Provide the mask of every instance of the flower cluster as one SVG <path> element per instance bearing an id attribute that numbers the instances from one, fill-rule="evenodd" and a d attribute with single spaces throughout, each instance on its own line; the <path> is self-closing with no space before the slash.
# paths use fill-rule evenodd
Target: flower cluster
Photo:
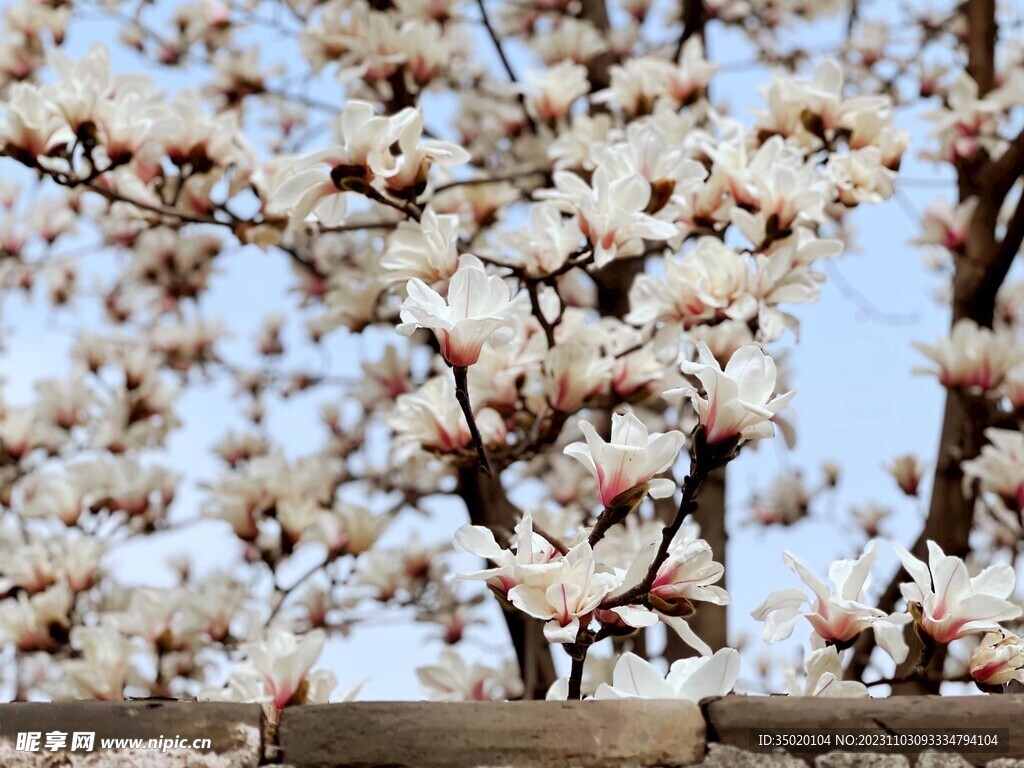
<path id="1" fill-rule="evenodd" d="M 877 643 L 898 663 L 919 662 L 913 682 L 932 685 L 941 644 L 970 643 L 969 654 L 947 658 L 987 691 L 1022 678 L 1013 568 L 1002 563 L 1021 538 L 1024 470 L 1024 282 L 1010 278 L 1021 241 L 1019 105 L 1024 101 L 1019 45 L 979 51 L 972 14 L 902 8 L 900 36 L 882 19 L 835 2 L 718 0 L 682 4 L 522 1 L 466 5 L 449 0 L 144 3 L 127 14 L 108 2 L 92 9 L 120 34 L 72 59 L 64 48 L 83 23 L 68 3 L 14 0 L 3 12 L 0 60 L 0 299 L 25 316 L 3 324 L 4 389 L 0 402 L 0 632 L 5 678 L 15 699 L 174 696 L 259 701 L 270 711 L 356 695 L 338 688 L 329 641 L 391 614 L 429 626 L 440 651 L 417 675 L 429 699 L 487 701 L 508 698 L 701 698 L 729 693 L 738 681 L 740 639 L 726 630 L 726 498 L 735 498 L 736 461 L 779 432 L 793 445 L 792 386 L 780 343 L 796 343 L 834 263 L 853 242 L 851 221 L 900 193 L 911 135 L 897 127 L 902 106 L 930 101 L 925 156 L 956 176 L 956 195 L 926 208 L 917 239 L 935 268 L 951 277 L 952 334 L 921 350 L 949 396 L 945 437 L 932 470 L 907 453 L 885 465 L 905 497 L 936 496 L 919 544 L 898 554 L 913 582 L 897 577 L 877 606 L 868 585 L 880 531 L 895 533 L 903 517 L 890 504 L 858 497 L 842 522 L 872 541 L 858 558 L 837 560 L 824 582 L 788 551 L 783 559 L 808 587 L 770 592 L 756 613 L 769 643 L 811 630 L 804 677 L 786 679 L 795 696 L 866 695 L 863 661 Z M 820 482 L 790 465 L 753 497 L 748 525 L 785 527 L 837 514 L 838 467 L 826 463 Z M 752 118 L 730 109 L 705 41 L 725 30 L 769 68 Z M 673 636 L 662 668 L 628 651 L 617 658 L 590 651 L 662 624 L 699 655 L 683 660 Z M 847 41 L 823 58 L 780 32 L 843 14 Z M 500 619 L 512 629 L 516 657 L 470 663 L 460 643 L 493 640 Z M 570 676 L 556 681 L 550 650 L 569 655 Z M 505 610 L 487 618 L 484 582 Z M 21 343 L 35 327 L 46 327 L 44 343 Z M 201 547 L 225 553 L 209 568 Z"/>

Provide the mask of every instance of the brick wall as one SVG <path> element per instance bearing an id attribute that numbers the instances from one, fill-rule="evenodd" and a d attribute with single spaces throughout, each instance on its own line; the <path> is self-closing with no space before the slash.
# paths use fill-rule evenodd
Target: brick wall
<path id="1" fill-rule="evenodd" d="M 274 728 L 257 705 L 155 701 L 0 705 L 0 768 L 255 768 L 266 765 L 318 768 L 386 766 L 390 768 L 474 768 L 486 766 L 621 768 L 632 766 L 703 766 L 707 768 L 969 768 L 1024 768 L 1024 696 L 921 697 L 863 700 L 731 696 L 697 705 L 669 701 L 533 702 L 504 704 L 364 703 L 315 706 L 286 710 Z M 756 745 L 759 736 L 801 735 L 802 740 L 822 741 L 843 732 L 852 740 L 898 739 L 903 734 L 963 734 L 969 729 L 986 729 L 1000 744 L 980 751 L 945 748 L 938 752 L 837 751 L 835 744 L 789 754 Z M 92 748 L 73 748 L 73 734 L 94 734 Z M 28 752 L 26 740 L 39 733 L 38 749 Z M 105 739 L 141 739 L 145 742 L 104 744 Z M 47 735 L 57 748 L 47 750 Z M 163 749 L 149 748 L 150 738 Z M 185 738 L 187 748 L 172 741 Z"/>

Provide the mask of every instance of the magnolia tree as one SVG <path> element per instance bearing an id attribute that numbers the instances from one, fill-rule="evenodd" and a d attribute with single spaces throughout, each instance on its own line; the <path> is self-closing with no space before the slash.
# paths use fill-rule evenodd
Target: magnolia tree
<path id="1" fill-rule="evenodd" d="M 697 700 L 733 690 L 742 659 L 726 623 L 724 491 L 730 462 L 766 441 L 796 438 L 786 410 L 794 395 L 772 356 L 798 333 L 797 305 L 818 301 L 824 261 L 839 258 L 850 235 L 846 214 L 898 195 L 900 159 L 911 150 L 956 173 L 958 199 L 928 208 L 919 234 L 953 311 L 951 335 L 921 349 L 948 395 L 936 462 L 903 455 L 889 467 L 903 492 L 917 495 L 931 467 L 932 504 L 914 546 L 876 543 L 883 508 L 858 508 L 864 554 L 817 574 L 788 552 L 784 560 L 806 586 L 765 585 L 755 615 L 769 644 L 810 629 L 804 672 L 787 677 L 791 695 L 866 696 L 871 685 L 921 691 L 959 680 L 996 693 L 1024 678 L 1015 572 L 1024 504 L 1024 284 L 1007 279 L 1024 237 L 1023 49 L 1016 20 L 988 0 L 931 9 L 844 0 L 543 1 L 347 0 L 230 3 L 25 2 L 5 7 L 0 143 L 4 172 L 0 281 L 6 294 L 42 293 L 75 335 L 67 377 L 38 382 L 32 402 L 0 408 L 2 539 L 0 626 L 12 698 L 172 696 L 261 701 L 271 709 L 353 697 L 361 669 L 342 682 L 318 665 L 326 640 L 384 612 L 441 626 L 446 650 L 418 675 L 428 697 L 447 699 L 664 697 Z M 222 466 L 197 512 L 239 542 L 244 559 L 201 574 L 179 559 L 177 587 L 131 587 L 109 566 L 116 549 L 178 530 L 181 476 L 167 459 L 181 397 L 213 380 L 231 380 L 251 427 L 217 441 L 208 460 Z M 306 338 L 286 342 L 284 314 L 267 312 L 254 357 L 240 364 L 221 351 L 232 322 L 203 301 L 224 259 L 241 248 L 290 264 Z M 707 42 L 720 34 L 744 37 L 764 78 L 757 114 L 730 113 Z M 284 447 L 262 427 L 268 401 L 323 392 L 325 441 Z M 377 543 L 386 530 L 444 498 L 466 521 L 444 533 L 451 546 Z M 793 525 L 818 497 L 797 475 L 783 475 L 755 501 L 755 525 Z M 358 376 L 288 366 L 285 346 L 320 349 L 338 335 L 366 337 Z M 469 663 L 458 649 L 465 629 L 497 600 L 511 643 L 485 663 Z M 889 549 L 903 566 L 880 596 L 867 587 L 877 553 Z M 805 45 L 821 24 L 847 29 L 845 45 L 822 56 Z M 64 53 L 98 19 L 120 31 L 119 40 Z M 900 110 L 924 107 L 932 130 L 914 138 L 892 125 Z M 648 651 L 647 630 L 664 624 L 668 669 Z M 110 269 L 88 272 L 87 258 L 108 253 Z"/>

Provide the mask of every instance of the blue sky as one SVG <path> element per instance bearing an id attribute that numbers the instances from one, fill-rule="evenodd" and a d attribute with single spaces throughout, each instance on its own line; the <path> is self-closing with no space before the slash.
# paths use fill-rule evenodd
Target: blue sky
<path id="1" fill-rule="evenodd" d="M 752 635 L 748 648 L 764 648 L 749 613 L 771 590 L 801 585 L 781 561 L 782 549 L 790 549 L 822 575 L 835 557 L 856 555 L 864 540 L 847 522 L 849 507 L 872 500 L 895 509 L 887 529 L 906 545 L 915 538 L 921 523 L 921 505 L 903 497 L 881 465 L 900 453 L 913 452 L 933 464 L 944 394 L 934 378 L 913 375 L 910 368 L 922 362 L 911 341 L 932 341 L 946 331 L 949 313 L 934 300 L 938 279 L 924 268 L 920 251 L 907 243 L 919 230 L 913 214 L 940 196 L 953 196 L 949 172 L 917 158 L 928 128 L 915 114 L 898 113 L 897 122 L 915 136 L 901 175 L 935 184 L 898 183 L 901 199 L 852 212 L 856 243 L 839 261 L 829 264 L 820 302 L 794 310 L 801 322 L 800 343 L 785 343 L 797 393 L 791 409 L 799 430 L 797 446 L 788 452 L 778 439 L 746 452 L 730 469 L 728 512 L 732 535 L 728 573 L 733 627 Z M 223 316 L 234 336 L 221 349 L 231 360 L 244 363 L 253 353 L 252 336 L 267 311 L 290 312 L 286 336 L 298 343 L 303 336 L 286 255 L 245 248 L 223 258 L 202 311 Z M 436 627 L 388 622 L 358 630 L 352 638 L 332 641 L 325 659 L 344 685 L 369 676 L 363 698 L 418 698 L 413 668 L 435 660 L 442 647 Z M 34 381 L 68 371 L 69 331 L 79 314 L 47 311 L 37 295 L 31 302 L 17 297 L 4 303 L 5 350 L 3 364 L 7 402 L 24 402 Z M 208 448 L 229 428 L 242 429 L 245 423 L 225 381 L 187 393 L 177 410 L 185 426 L 171 438 L 166 463 L 188 476 L 174 513 L 179 520 L 197 515 L 202 495 L 194 485 L 215 476 L 218 467 Z M 839 489 L 817 506 L 817 515 L 787 530 L 738 525 L 748 514 L 749 497 L 783 468 L 802 468 L 811 484 L 817 483 L 822 460 L 841 461 L 843 474 Z M 769 73 L 762 68 L 730 67 L 729 62 L 748 62 L 752 53 L 743 40 L 712 28 L 710 40 L 711 59 L 727 65 L 713 83 L 715 97 L 725 94 L 734 115 L 746 121 L 760 104 L 756 87 L 768 83 Z M 328 394 L 271 403 L 267 426 L 292 457 L 313 451 L 322 441 L 317 404 L 330 399 Z M 199 567 L 218 567 L 235 543 L 213 523 L 164 537 L 158 551 L 190 551 Z M 383 541 L 397 545 L 415 528 L 426 541 L 447 540 L 464 518 L 458 504 L 436 505 L 433 519 L 401 519 Z M 333 375 L 358 373 L 358 359 L 379 356 L 386 333 L 354 339 L 341 330 L 328 341 Z M 170 571 L 154 567 L 151 548 L 133 546 L 115 554 L 117 572 L 134 583 L 165 583 Z M 96 41 L 112 42 L 115 28 L 106 22 L 73 23 L 65 50 L 77 58 Z M 504 647 L 503 632 L 476 628 L 461 647 L 468 656 L 493 659 L 495 650 Z M 820 39 L 838 39 L 839 26 L 827 23 L 824 32 L 795 31 L 794 36 L 820 51 Z M 118 71 L 138 70 L 142 60 L 120 48 L 113 58 Z M 895 566 L 895 558 L 884 547 L 875 580 L 883 586 Z M 319 365 L 317 352 L 301 346 L 290 362 L 310 369 Z M 157 81 L 171 92 L 186 81 L 180 74 L 157 70 Z M 109 272 L 111 258 L 97 253 L 85 275 Z M 791 659 L 807 634 L 802 631 L 776 650 Z M 522 73 L 529 63 L 513 45 L 513 65 Z M 489 43 L 482 34 L 478 41 L 482 56 L 495 63 Z M 78 300 L 88 325 L 97 317 L 87 300 Z M 898 322 L 882 321 L 864 305 L 898 317 Z M 492 603 L 486 608 L 492 619 L 498 615 Z M 338 88 L 331 101 L 343 102 Z M 749 665 L 740 678 L 753 677 Z"/>

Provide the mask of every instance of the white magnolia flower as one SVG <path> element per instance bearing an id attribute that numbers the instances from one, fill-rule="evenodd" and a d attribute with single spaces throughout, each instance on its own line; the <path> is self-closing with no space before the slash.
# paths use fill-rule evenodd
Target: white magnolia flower
<path id="1" fill-rule="evenodd" d="M 82 512 L 83 506 L 82 492 L 74 478 L 50 474 L 38 473 L 27 476 L 19 485 L 24 489 L 24 503 L 20 512 L 23 517 L 30 518 L 37 517 L 57 519 L 69 527 L 76 524 Z"/>
<path id="2" fill-rule="evenodd" d="M 263 641 L 244 644 L 243 649 L 262 678 L 266 693 L 275 707 L 282 709 L 291 703 L 305 703 L 305 697 L 302 688 L 305 682 L 309 688 L 308 677 L 313 666 L 320 656 L 326 638 L 322 631 L 316 629 L 298 637 L 277 625 L 269 629 L 266 637 Z"/>
<path id="3" fill-rule="evenodd" d="M 410 118 L 413 110 L 406 110 L 392 117 L 376 115 L 374 106 L 368 102 L 349 100 L 336 122 L 338 144 L 298 159 L 286 173 L 277 178 L 269 196 L 268 208 L 271 213 L 287 214 L 293 227 L 301 226 L 309 216 L 330 227 L 341 223 L 346 210 L 344 193 L 352 188 L 350 180 L 357 178 L 365 183 L 397 173 L 399 169 L 397 158 L 390 151 L 402 123 Z"/>
<path id="4" fill-rule="evenodd" d="M 670 256 L 664 257 L 665 279 L 649 275 L 639 275 L 630 289 L 630 312 L 625 319 L 632 324 L 641 325 L 656 321 L 680 322 L 686 328 L 719 317 L 748 320 L 755 315 L 757 308 L 756 300 L 746 292 L 749 271 L 747 261 L 716 238 L 704 237 L 699 240 L 695 249 L 680 261 Z"/>
<path id="5" fill-rule="evenodd" d="M 972 653 L 969 663 L 971 677 L 977 682 L 986 685 L 1000 685 L 1015 680 L 1024 684 L 1024 640 L 1015 634 L 1002 630 L 985 634 L 977 649 Z"/>
<path id="6" fill-rule="evenodd" d="M 980 326 L 972 320 L 966 318 L 956 321 L 949 337 L 941 339 L 936 346 L 914 343 L 916 349 L 937 363 L 939 369 L 915 368 L 914 373 L 936 374 L 943 385 L 948 388 L 977 389 L 986 392 L 996 389 L 1010 370 L 1024 361 L 1024 345 L 1019 345 L 1012 330 L 994 330 Z"/>
<path id="7" fill-rule="evenodd" d="M 922 234 L 911 242 L 918 244 L 940 246 L 952 253 L 961 255 L 964 253 L 969 232 L 969 225 L 979 201 L 977 197 L 971 197 L 954 208 L 947 199 L 941 198 L 927 208 L 922 215 Z"/>
<path id="8" fill-rule="evenodd" d="M 510 662 L 497 669 L 479 663 L 469 664 L 454 650 L 447 648 L 442 650 L 438 664 L 418 667 L 416 673 L 422 687 L 431 701 L 496 701 L 516 698 L 522 695 L 523 688 L 515 662 Z"/>
<path id="9" fill-rule="evenodd" d="M 548 582 L 547 573 L 560 567 L 556 562 L 561 556 L 546 539 L 533 531 L 532 514 L 527 510 L 516 526 L 515 551 L 501 547 L 497 542 L 492 531 L 485 527 L 466 524 L 460 527 L 454 536 L 454 546 L 458 550 L 479 556 L 495 564 L 492 568 L 460 575 L 458 579 L 486 581 L 487 585 L 500 594 L 505 595 L 516 585 L 528 582 L 538 584 Z"/>
<path id="10" fill-rule="evenodd" d="M 657 572 L 649 594 L 659 605 L 673 606 L 680 601 L 696 602 L 700 601 L 718 605 L 726 605 L 732 602 L 727 590 L 713 585 L 724 577 L 724 566 L 714 561 L 711 546 L 704 540 L 678 536 L 669 549 L 668 556 Z"/>
<path id="11" fill-rule="evenodd" d="M 871 542 L 858 560 L 837 560 L 829 568 L 829 577 L 834 585 L 831 589 L 817 578 L 790 552 L 784 554 L 785 563 L 812 589 L 815 597 L 809 598 L 803 590 L 789 589 L 773 592 L 752 614 L 753 618 L 766 622 L 762 634 L 765 641 L 771 643 L 788 638 L 800 618 L 806 618 L 814 630 L 814 642 L 848 648 L 862 631 L 871 627 L 880 646 L 899 664 L 906 659 L 908 648 L 903 639 L 903 626 L 911 620 L 907 614 L 888 614 L 864 603 L 871 567 L 876 556 L 875 542 Z"/>
<path id="12" fill-rule="evenodd" d="M 806 677 L 803 687 L 798 684 L 795 677 L 792 673 L 787 674 L 787 687 L 791 696 L 840 697 L 849 698 L 869 696 L 867 686 L 857 681 L 843 681 L 843 671 L 842 660 L 838 650 L 832 645 L 812 652 L 806 663 Z"/>
<path id="13" fill-rule="evenodd" d="M 81 652 L 79 657 L 61 662 L 62 677 L 54 694 L 55 698 L 92 699 L 107 701 L 117 701 L 123 698 L 125 679 L 132 653 L 131 641 L 109 623 L 94 627 L 76 626 L 71 632 L 71 644 Z"/>
<path id="14" fill-rule="evenodd" d="M 580 628 L 588 622 L 591 615 L 605 597 L 618 583 L 613 574 L 597 573 L 592 548 L 586 540 L 573 547 L 563 558 L 556 561 L 558 567 L 542 571 L 542 578 L 536 581 L 528 580 L 510 589 L 507 595 L 512 604 L 529 615 L 546 621 L 543 633 L 550 643 L 575 643 Z"/>
<path id="15" fill-rule="evenodd" d="M 873 538 L 879 536 L 880 524 L 892 515 L 892 509 L 881 506 L 873 502 L 869 501 L 861 505 L 851 508 L 850 513 L 867 536 Z"/>
<path id="16" fill-rule="evenodd" d="M 553 409 L 565 413 L 576 413 L 587 399 L 605 390 L 612 379 L 613 358 L 604 355 L 599 347 L 580 338 L 575 337 L 557 345 L 546 353 L 543 365 L 545 392 L 548 402 Z"/>
<path id="17" fill-rule="evenodd" d="M 666 395 L 685 394 L 693 401 L 705 433 L 705 439 L 710 444 L 736 439 L 743 441 L 769 437 L 774 434 L 773 419 L 790 400 L 794 393 L 788 392 L 772 399 L 777 381 L 777 370 L 774 360 L 756 345 L 746 345 L 737 350 L 723 370 L 706 345 L 702 342 L 697 345 L 700 363 L 683 362 L 682 372 L 698 377 L 704 386 L 706 397 L 701 397 L 693 387 L 668 391 Z"/>
<path id="18" fill-rule="evenodd" d="M 963 462 L 961 466 L 964 473 L 964 485 L 969 486 L 976 478 L 980 483 L 983 492 L 995 494 L 1010 508 L 1024 511 L 1024 432 L 994 428 L 985 429 L 985 437 L 989 440 L 989 444 L 982 447 L 980 455 L 975 459 Z"/>
<path id="19" fill-rule="evenodd" d="M 396 328 L 400 334 L 411 335 L 417 328 L 427 328 L 435 333 L 446 361 L 454 367 L 466 367 L 475 364 L 486 341 L 498 344 L 510 342 L 514 335 L 516 301 L 510 298 L 509 287 L 501 277 L 488 276 L 481 264 L 475 260 L 463 259 L 458 270 L 450 280 L 447 300 L 418 278 L 411 279 L 407 285 L 408 296 L 402 306 L 401 315 L 402 323 Z"/>
<path id="20" fill-rule="evenodd" d="M 664 677 L 652 664 L 632 653 L 623 653 L 614 668 L 612 685 L 603 684 L 598 688 L 594 698 L 598 700 L 635 698 L 684 700 L 697 703 L 707 698 L 725 695 L 733 689 L 739 674 L 740 660 L 738 652 L 731 648 L 725 648 L 708 657 L 697 657 L 678 660 L 671 665 L 668 675 Z"/>
<path id="21" fill-rule="evenodd" d="M 629 256 L 640 252 L 643 239 L 666 240 L 678 234 L 676 227 L 644 213 L 651 198 L 650 183 L 640 175 L 629 175 L 615 178 L 603 165 L 594 172 L 590 185 L 573 172 L 557 171 L 553 178 L 556 189 L 545 192 L 544 196 L 554 201 L 564 211 L 577 214 L 581 231 L 593 247 L 594 263 L 600 268 L 619 256 Z"/>
<path id="22" fill-rule="evenodd" d="M 542 74 L 528 72 L 526 78 L 527 86 L 525 90 L 527 106 L 533 115 L 544 121 L 554 121 L 567 116 L 571 105 L 576 99 L 589 92 L 590 88 L 586 67 L 570 61 L 562 61 L 544 70 Z"/>
<path id="23" fill-rule="evenodd" d="M 267 200 L 268 211 L 273 214 L 287 214 L 290 228 L 301 227 L 309 217 L 327 226 L 340 224 L 346 212 L 345 192 L 362 193 L 377 182 L 399 191 L 425 185 L 430 163 L 457 164 L 465 162 L 469 156 L 464 149 L 448 142 L 421 139 L 423 117 L 419 111 L 410 107 L 390 116 L 377 115 L 372 103 L 350 99 L 336 122 L 337 144 L 292 161 L 287 171 L 275 178 Z"/>
<path id="24" fill-rule="evenodd" d="M 563 266 L 571 255 L 577 251 L 584 238 L 575 217 L 566 218 L 555 204 L 548 202 L 534 203 L 529 208 L 529 225 L 503 230 L 496 235 L 497 245 L 516 253 L 515 261 L 520 264 L 529 276 L 536 277 L 550 274 Z"/>
<path id="25" fill-rule="evenodd" d="M 383 181 L 387 187 L 402 195 L 411 194 L 418 199 L 426 186 L 430 167 L 434 164 L 448 166 L 462 165 L 470 161 L 471 156 L 465 149 L 456 144 L 440 140 L 422 138 L 424 117 L 421 111 L 409 108 L 411 113 L 405 120 L 400 117 L 406 110 L 392 118 L 397 124 L 397 138 L 396 145 L 400 156 L 400 162 L 397 172 L 386 176 Z"/>
<path id="26" fill-rule="evenodd" d="M 611 442 L 605 442 L 588 421 L 581 421 L 580 426 L 587 442 L 575 442 L 565 447 L 564 453 L 576 459 L 588 469 L 597 480 L 601 502 L 606 507 L 615 506 L 617 497 L 641 487 L 654 498 L 663 498 L 675 492 L 675 482 L 668 478 L 653 478 L 673 465 L 686 437 L 680 432 L 675 430 L 665 433 L 648 434 L 646 426 L 632 413 L 612 415 Z"/>
<path id="27" fill-rule="evenodd" d="M 48 651 L 57 648 L 56 637 L 71 627 L 71 611 L 75 596 L 65 583 L 53 585 L 29 597 L 25 592 L 19 592 L 16 598 L 0 602 L 0 641 L 13 643 L 20 651 L 27 652 L 42 650 Z"/>
<path id="28" fill-rule="evenodd" d="M 915 454 L 905 454 L 897 457 L 885 465 L 885 469 L 890 473 L 903 493 L 909 496 L 917 496 L 920 483 L 924 474 L 925 468 Z"/>
<path id="29" fill-rule="evenodd" d="M 807 516 L 810 511 L 810 505 L 814 497 L 814 491 L 807 486 L 803 474 L 799 471 L 784 471 L 776 475 L 766 491 L 755 493 L 751 501 L 752 520 L 762 525 L 791 525 Z"/>
<path id="30" fill-rule="evenodd" d="M 974 577 L 970 576 L 963 560 L 954 556 L 947 556 L 935 542 L 928 541 L 929 560 L 927 565 L 899 545 L 893 544 L 904 567 L 913 579 L 913 583 L 903 583 L 900 588 L 904 597 L 918 614 L 919 629 L 938 643 L 948 643 L 963 636 L 1001 630 L 999 622 L 1019 618 L 1023 610 L 1008 600 L 1016 586 L 1016 577 L 1013 567 L 1009 565 L 990 566 Z"/>
<path id="31" fill-rule="evenodd" d="M 439 215 L 430 206 L 424 210 L 420 222 L 403 222 L 389 238 L 387 251 L 379 263 L 389 280 L 402 281 L 418 278 L 428 285 L 436 285 L 452 276 L 458 269 L 457 241 L 459 234 L 459 220 L 457 215 Z"/>

